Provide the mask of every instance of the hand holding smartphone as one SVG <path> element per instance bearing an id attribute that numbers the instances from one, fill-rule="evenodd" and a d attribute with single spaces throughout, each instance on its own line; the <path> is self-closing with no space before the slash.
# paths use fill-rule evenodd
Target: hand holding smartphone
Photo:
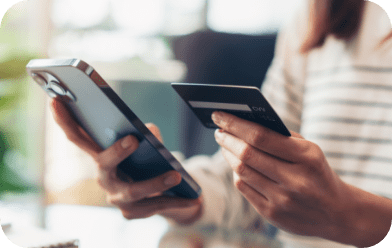
<path id="1" fill-rule="evenodd" d="M 112 145 L 118 140 L 130 134 L 136 137 L 140 143 L 138 149 L 118 164 L 118 170 L 136 182 L 142 181 L 157 177 L 171 170 L 177 170 L 181 175 L 182 179 L 180 184 L 166 191 L 165 195 L 194 199 L 199 197 L 201 193 L 201 188 L 184 169 L 181 165 L 163 145 L 149 130 L 132 111 L 118 96 L 92 67 L 83 61 L 76 59 L 57 60 L 53 59 L 31 60 L 27 66 L 27 71 L 48 95 L 60 101 L 67 107 L 73 118 L 102 149 L 106 149 Z"/>
<path id="2" fill-rule="evenodd" d="M 62 128 L 69 139 L 77 146 L 91 155 L 94 159 L 98 168 L 98 174 L 97 181 L 101 187 L 106 193 L 106 202 L 117 207 L 121 210 L 123 216 L 128 219 L 134 219 L 145 218 L 157 214 L 161 215 L 174 220 L 178 223 L 189 223 L 201 216 L 199 211 L 202 205 L 202 196 L 197 199 L 194 199 L 166 196 L 162 193 L 177 185 L 181 182 L 181 175 L 177 172 L 172 170 L 154 178 L 136 182 L 131 180 L 124 182 L 116 175 L 118 163 L 126 158 L 136 150 L 138 146 L 138 140 L 133 136 L 127 136 L 119 140 L 107 149 L 103 150 L 94 142 L 92 142 L 90 136 L 83 131 L 70 115 L 64 104 L 59 101 L 53 99 L 50 101 L 51 111 L 58 125 Z M 145 126 L 160 140 L 162 141 L 158 127 L 150 123 Z M 168 184 L 167 179 L 170 179 Z"/>

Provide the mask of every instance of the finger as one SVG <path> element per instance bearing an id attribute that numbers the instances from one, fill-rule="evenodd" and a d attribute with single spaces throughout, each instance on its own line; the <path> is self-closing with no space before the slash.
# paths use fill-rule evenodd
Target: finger
<path id="1" fill-rule="evenodd" d="M 116 203 L 111 201 L 117 199 L 122 199 L 127 197 L 127 192 L 131 183 L 132 183 L 132 180 L 130 179 L 126 181 L 121 179 L 117 176 L 117 170 L 107 171 L 102 170 L 98 170 L 98 176 L 97 180 L 99 185 L 107 192 L 107 202 L 112 203 L 110 204 L 116 205 L 114 204 Z"/>
<path id="2" fill-rule="evenodd" d="M 212 117 L 216 125 L 217 125 L 223 130 L 243 140 L 247 143 L 263 151 L 288 161 L 295 162 L 299 161 L 303 158 L 300 152 L 306 148 L 305 140 L 300 138 L 284 136 L 270 129 L 253 122 L 242 119 L 230 114 L 222 112 L 214 112 Z"/>
<path id="3" fill-rule="evenodd" d="M 157 177 L 143 181 L 137 182 L 133 182 L 129 184 L 124 188 L 116 194 L 110 197 L 110 202 L 115 205 L 127 204 L 131 202 L 135 202 L 145 198 L 150 197 L 153 195 L 159 195 L 163 192 L 179 184 L 182 179 L 180 174 L 176 171 L 169 171 Z"/>
<path id="4" fill-rule="evenodd" d="M 95 159 L 97 162 L 100 170 L 109 171 L 115 169 L 119 163 L 136 151 L 139 145 L 137 138 L 131 135 L 129 135 L 117 141 L 112 145 L 108 148 L 97 155 Z"/>
<path id="5" fill-rule="evenodd" d="M 162 143 L 163 143 L 163 139 L 159 129 L 155 124 L 151 123 L 147 123 L 146 126 L 155 137 Z"/>
<path id="6" fill-rule="evenodd" d="M 192 207 L 197 205 L 201 202 L 200 198 L 196 199 L 188 199 L 176 197 L 160 196 L 159 197 L 147 198 L 134 203 L 120 206 L 120 208 L 125 218 L 130 219 L 145 218 L 166 211 L 170 209 L 180 209 Z"/>
<path id="7" fill-rule="evenodd" d="M 293 131 L 290 131 L 291 135 L 296 138 L 303 139 L 304 139 L 301 135 Z"/>
<path id="8" fill-rule="evenodd" d="M 102 151 L 98 144 L 96 144 L 88 134 L 81 128 L 79 124 L 77 124 L 73 117 L 64 104 L 59 101 L 52 99 L 50 103 L 51 110 L 53 114 L 54 119 L 58 125 L 62 128 L 68 139 L 80 148 L 88 153 L 93 156 Z"/>
<path id="9" fill-rule="evenodd" d="M 243 181 L 234 173 L 233 175 L 234 179 L 234 184 L 235 182 L 236 187 L 247 200 L 254 206 L 256 210 L 259 214 L 263 215 L 264 214 L 262 213 L 268 209 L 270 204 L 267 198 L 263 195 L 258 192 L 248 185 Z"/>
<path id="10" fill-rule="evenodd" d="M 293 164 L 270 155 L 248 144 L 244 141 L 228 133 L 217 130 L 215 133 L 215 137 L 217 142 L 222 148 L 227 150 L 231 153 L 240 161 L 244 164 L 248 166 L 262 174 L 274 181 L 279 183 L 283 183 L 287 181 L 285 175 L 288 175 L 287 171 Z"/>
<path id="11" fill-rule="evenodd" d="M 268 199 L 277 194 L 277 190 L 279 186 L 276 182 L 267 177 L 261 173 L 248 166 L 245 164 L 229 151 L 223 148 L 222 151 L 223 155 L 229 163 L 233 170 L 236 175 L 243 181 L 248 185 Z"/>

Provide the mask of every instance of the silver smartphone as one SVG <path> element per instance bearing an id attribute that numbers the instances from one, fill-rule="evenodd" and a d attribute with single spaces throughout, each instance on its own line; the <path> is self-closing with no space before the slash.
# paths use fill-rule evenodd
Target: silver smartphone
<path id="1" fill-rule="evenodd" d="M 201 188 L 185 170 L 175 158 L 120 98 L 94 69 L 84 61 L 77 59 L 39 59 L 30 61 L 26 67 L 28 73 L 49 96 L 60 100 L 64 102 L 77 122 L 92 138 L 101 148 L 106 149 L 118 140 L 130 134 L 135 136 L 139 141 L 139 148 L 132 154 L 118 165 L 119 175 L 125 175 L 134 181 L 140 181 L 152 178 L 171 170 L 176 170 L 182 175 L 182 182 L 164 193 L 167 195 L 188 198 L 198 198 L 201 193 Z"/>

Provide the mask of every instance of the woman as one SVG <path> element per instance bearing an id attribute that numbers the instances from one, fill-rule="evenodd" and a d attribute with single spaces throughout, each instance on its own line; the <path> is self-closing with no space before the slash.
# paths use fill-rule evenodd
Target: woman
<path id="1" fill-rule="evenodd" d="M 213 119 L 220 128 L 214 135 L 222 150 L 212 157 L 195 157 L 183 162 L 191 175 L 196 179 L 203 189 L 203 194 L 197 201 L 164 197 L 159 194 L 180 182 L 180 175 L 173 171 L 148 181 L 124 183 L 116 177 L 116 165 L 134 151 L 138 145 L 136 138 L 128 135 L 103 152 L 72 120 L 64 107 L 57 101 L 52 102 L 54 117 L 69 139 L 91 155 L 97 162 L 99 170 L 99 183 L 108 192 L 108 201 L 121 209 L 124 216 L 129 219 L 147 217 L 158 213 L 180 224 L 202 224 L 210 223 L 233 228 L 264 228 L 268 222 L 284 231 L 304 236 L 313 236 L 321 238 L 317 246 L 338 247 L 338 244 L 322 240 L 328 240 L 361 247 L 374 245 L 384 238 L 391 226 L 392 212 L 392 176 L 392 111 L 391 107 L 392 85 L 392 42 L 389 38 L 392 29 L 387 15 L 378 5 L 360 0 L 310 0 L 308 4 L 279 35 L 275 57 L 263 87 L 264 94 L 292 132 L 292 137 L 284 137 L 263 127 L 223 113 L 213 113 Z M 150 123 L 149 127 L 156 136 L 160 137 L 158 128 Z"/>

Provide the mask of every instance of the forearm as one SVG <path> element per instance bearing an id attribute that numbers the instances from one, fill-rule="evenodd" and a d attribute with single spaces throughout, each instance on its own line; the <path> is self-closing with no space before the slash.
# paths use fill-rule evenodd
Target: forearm
<path id="1" fill-rule="evenodd" d="M 392 216 L 392 200 L 379 196 L 370 193 L 362 190 L 350 185 L 347 185 L 352 193 L 351 197 L 355 203 L 348 212 L 348 218 L 347 220 L 350 224 L 346 227 L 349 229 L 347 233 L 340 235 L 340 240 L 336 240 L 339 242 L 351 244 L 360 247 L 369 247 L 381 242 L 387 234 L 391 226 Z"/>

